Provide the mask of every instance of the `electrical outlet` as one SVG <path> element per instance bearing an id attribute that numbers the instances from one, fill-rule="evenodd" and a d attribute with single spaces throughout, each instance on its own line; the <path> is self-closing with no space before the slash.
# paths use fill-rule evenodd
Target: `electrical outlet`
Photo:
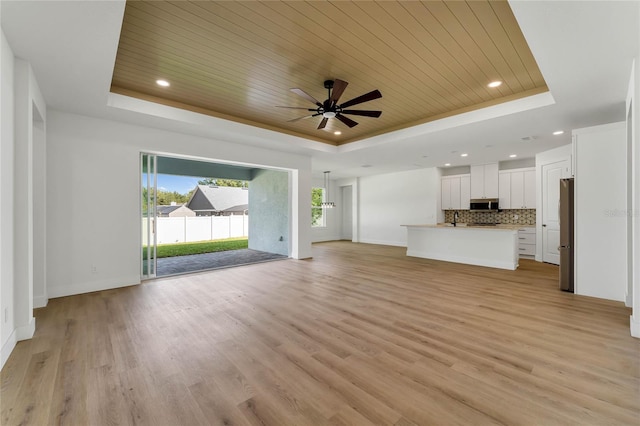
<path id="1" fill-rule="evenodd" d="M 97 274 L 97 267 L 96 265 L 92 265 L 91 268 L 91 273 L 93 274 Z"/>
<path id="2" fill-rule="evenodd" d="M 518 214 L 514 214 L 513 219 L 514 217 L 514 221 L 515 220 L 519 219 L 519 215 Z"/>
<path id="3" fill-rule="evenodd" d="M 280 236 L 279 241 L 283 241 L 284 240 L 283 236 Z"/>

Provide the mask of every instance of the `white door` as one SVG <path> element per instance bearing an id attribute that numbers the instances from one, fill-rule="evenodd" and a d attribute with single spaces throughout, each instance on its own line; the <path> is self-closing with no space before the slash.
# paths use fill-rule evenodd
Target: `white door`
<path id="1" fill-rule="evenodd" d="M 342 199 L 341 203 L 342 207 L 342 227 L 341 238 L 344 240 L 348 240 L 352 241 L 353 236 L 352 235 L 353 220 L 352 199 L 352 186 L 342 186 Z"/>
<path id="2" fill-rule="evenodd" d="M 564 173 L 568 168 L 569 164 L 569 160 L 562 161 L 543 165 L 542 168 L 542 255 L 542 261 L 554 264 L 559 265 L 560 261 L 560 256 L 558 248 L 560 242 L 559 227 L 559 207 L 560 179 L 564 177 Z"/>

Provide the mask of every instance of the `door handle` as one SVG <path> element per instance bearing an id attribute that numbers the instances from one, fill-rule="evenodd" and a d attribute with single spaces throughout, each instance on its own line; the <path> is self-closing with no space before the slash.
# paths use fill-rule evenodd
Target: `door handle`
<path id="1" fill-rule="evenodd" d="M 544 227 L 548 226 L 546 224 L 542 224 L 543 228 Z"/>

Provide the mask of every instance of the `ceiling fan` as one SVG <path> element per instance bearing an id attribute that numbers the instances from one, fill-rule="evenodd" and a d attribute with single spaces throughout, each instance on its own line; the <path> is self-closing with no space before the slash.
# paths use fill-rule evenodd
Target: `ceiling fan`
<path id="1" fill-rule="evenodd" d="M 383 111 L 361 110 L 346 109 L 352 106 L 373 100 L 383 97 L 379 90 L 375 90 L 338 105 L 338 101 L 349 83 L 338 79 L 333 80 L 326 80 L 323 85 L 328 91 L 328 98 L 322 103 L 301 89 L 297 88 L 290 89 L 291 91 L 315 104 L 317 108 L 279 106 L 279 108 L 301 109 L 313 112 L 312 114 L 287 121 L 292 122 L 322 115 L 323 118 L 317 129 L 324 129 L 327 123 L 330 118 L 335 118 L 345 124 L 350 128 L 355 127 L 358 123 L 344 115 L 355 115 L 379 118 Z"/>

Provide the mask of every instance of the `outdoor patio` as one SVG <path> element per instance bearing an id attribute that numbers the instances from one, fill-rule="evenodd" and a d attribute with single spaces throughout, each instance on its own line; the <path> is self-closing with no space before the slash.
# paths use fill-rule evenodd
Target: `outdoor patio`
<path id="1" fill-rule="evenodd" d="M 192 255 L 158 258 L 156 276 L 166 276 L 215 269 L 230 267 L 283 259 L 289 258 L 283 255 L 265 252 L 249 249 L 241 249 L 239 250 L 234 250 Z"/>

